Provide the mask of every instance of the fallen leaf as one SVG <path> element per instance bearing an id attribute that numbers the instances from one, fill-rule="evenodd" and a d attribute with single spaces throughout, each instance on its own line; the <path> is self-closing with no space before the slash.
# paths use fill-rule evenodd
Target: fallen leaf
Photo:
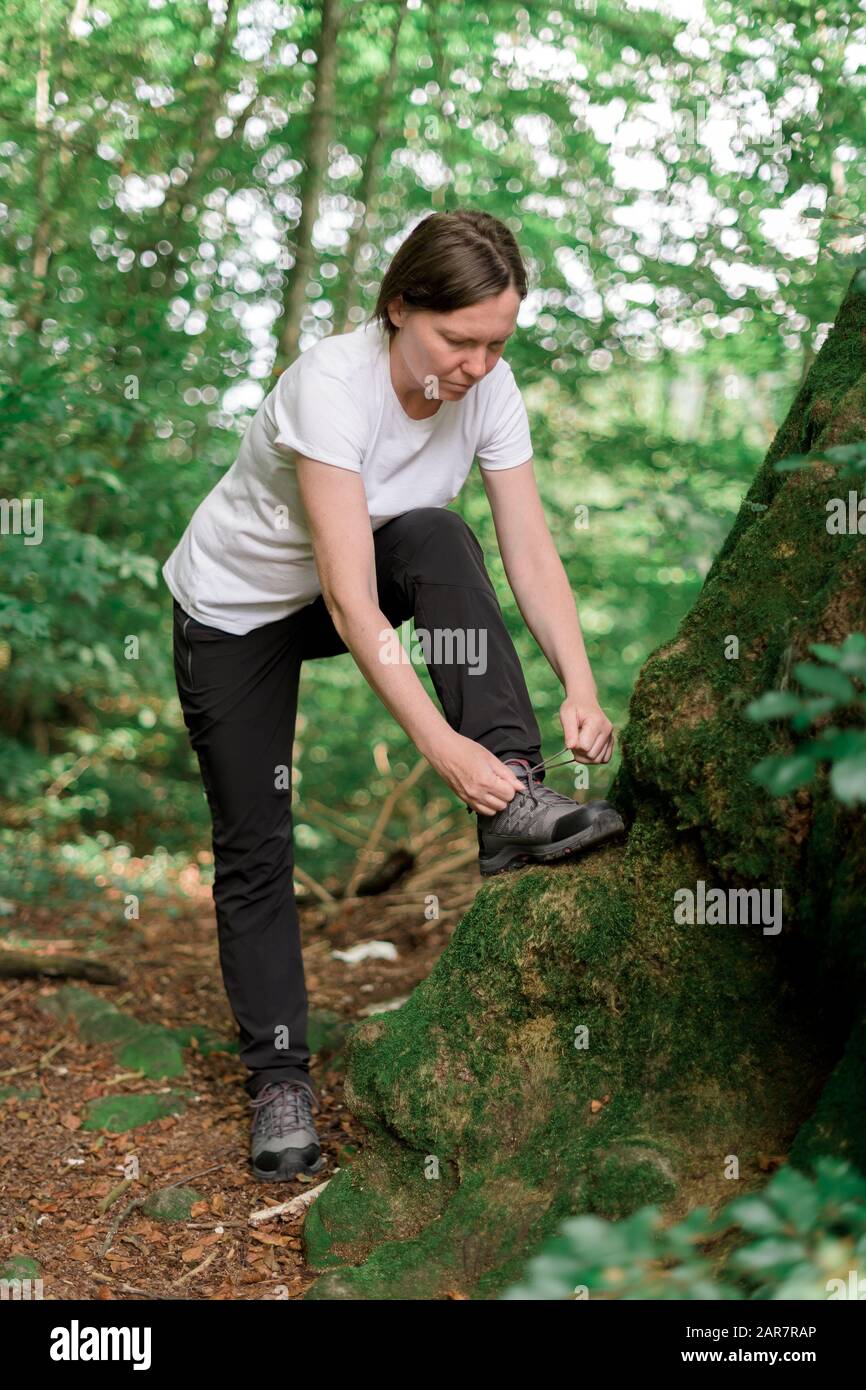
<path id="1" fill-rule="evenodd" d="M 191 1263 L 196 1262 L 202 1258 L 204 1253 L 204 1248 L 202 1243 L 188 1248 L 181 1253 L 181 1259 L 185 1262 Z"/>
<path id="2" fill-rule="evenodd" d="M 203 1237 L 193 1246 L 182 1252 L 181 1259 L 187 1262 L 199 1259 L 208 1247 L 220 1241 L 222 1237 L 220 1233 L 215 1232 Z"/>
<path id="3" fill-rule="evenodd" d="M 290 1238 L 286 1236 L 277 1236 L 253 1229 L 250 1233 L 251 1238 L 267 1245 L 285 1247 L 290 1244 Z"/>

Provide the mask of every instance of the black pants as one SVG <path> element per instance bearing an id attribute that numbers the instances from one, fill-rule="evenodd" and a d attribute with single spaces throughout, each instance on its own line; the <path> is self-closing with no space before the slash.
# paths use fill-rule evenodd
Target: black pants
<path id="1" fill-rule="evenodd" d="M 241 1059 L 250 1072 L 245 1088 L 252 1098 L 270 1081 L 287 1078 L 310 1082 L 307 999 L 293 882 L 291 770 L 301 662 L 347 652 L 321 595 L 299 611 L 238 636 L 191 618 L 174 600 L 174 667 L 184 720 L 197 755 L 213 823 L 214 895 L 222 976 L 239 1032 Z M 541 738 L 517 655 L 504 622 L 477 537 L 457 513 L 431 506 L 406 512 L 373 532 L 380 608 L 394 628 L 413 617 L 416 633 L 429 632 L 428 670 L 448 724 L 501 758 L 514 754 L 541 761 Z M 457 661 L 447 636 L 436 646 L 435 631 L 465 632 L 486 633 L 486 671 L 478 654 L 485 649 L 466 640 L 465 659 Z"/>

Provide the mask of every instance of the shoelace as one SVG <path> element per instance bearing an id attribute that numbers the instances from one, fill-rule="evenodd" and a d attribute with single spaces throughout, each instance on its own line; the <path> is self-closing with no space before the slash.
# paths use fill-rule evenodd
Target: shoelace
<path id="1" fill-rule="evenodd" d="M 257 1096 L 251 1099 L 250 1104 L 256 1113 L 263 1107 L 270 1104 L 274 1106 L 273 1119 L 278 1127 L 274 1132 L 278 1133 L 290 1128 L 298 1128 L 306 1117 L 301 1115 L 302 1103 L 312 1118 L 311 1105 L 320 1108 L 311 1089 L 300 1082 L 291 1083 L 268 1083 Z M 258 1121 L 257 1113 L 254 1123 Z"/>
<path id="2" fill-rule="evenodd" d="M 506 762 L 516 762 L 520 765 L 526 767 L 526 792 L 537 805 L 538 799 L 532 773 L 542 768 L 550 766 L 563 766 L 568 763 L 577 761 L 567 744 L 563 749 L 552 755 L 547 759 L 531 767 L 527 765 L 526 760 L 518 759 L 507 759 Z M 564 800 L 573 800 L 550 788 L 544 787 L 539 784 L 538 789 Z M 567 753 L 571 755 L 561 763 L 557 763 L 553 760 L 561 757 L 562 753 Z M 472 814 L 472 808 L 467 806 L 467 813 Z"/>

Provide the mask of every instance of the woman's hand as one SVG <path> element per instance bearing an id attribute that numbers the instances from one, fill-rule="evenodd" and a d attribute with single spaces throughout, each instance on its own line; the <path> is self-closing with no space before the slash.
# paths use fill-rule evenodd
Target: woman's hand
<path id="1" fill-rule="evenodd" d="M 601 763 L 608 762 L 612 754 L 615 738 L 612 724 L 595 700 L 586 698 L 569 697 L 560 705 L 559 715 L 563 730 L 565 743 L 572 751 L 576 761 L 584 763 Z"/>
<path id="2" fill-rule="evenodd" d="M 451 730 L 428 756 L 428 760 L 443 779 L 471 809 L 481 814 L 491 815 L 503 810 L 517 792 L 525 790 L 524 785 L 510 768 L 482 745 Z"/>

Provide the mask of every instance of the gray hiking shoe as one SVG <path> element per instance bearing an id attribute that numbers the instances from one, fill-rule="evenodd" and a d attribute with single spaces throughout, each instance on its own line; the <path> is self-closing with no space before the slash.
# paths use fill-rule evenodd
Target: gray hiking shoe
<path id="1" fill-rule="evenodd" d="M 255 1177 L 264 1181 L 280 1181 L 290 1179 L 298 1173 L 317 1173 L 325 1167 L 326 1160 L 321 1156 L 319 1140 L 312 1117 L 312 1105 L 319 1106 L 311 1087 L 300 1081 L 285 1080 L 268 1083 L 250 1103 L 254 1110 L 251 1132 L 251 1148 L 252 1170 Z"/>
<path id="2" fill-rule="evenodd" d="M 524 863 L 557 861 L 590 850 L 624 832 L 624 823 L 613 805 L 604 800 L 581 803 L 534 780 L 528 759 L 506 758 L 505 762 L 525 784 L 526 791 L 517 793 L 503 810 L 493 815 L 476 815 L 481 876 L 490 876 Z"/>

